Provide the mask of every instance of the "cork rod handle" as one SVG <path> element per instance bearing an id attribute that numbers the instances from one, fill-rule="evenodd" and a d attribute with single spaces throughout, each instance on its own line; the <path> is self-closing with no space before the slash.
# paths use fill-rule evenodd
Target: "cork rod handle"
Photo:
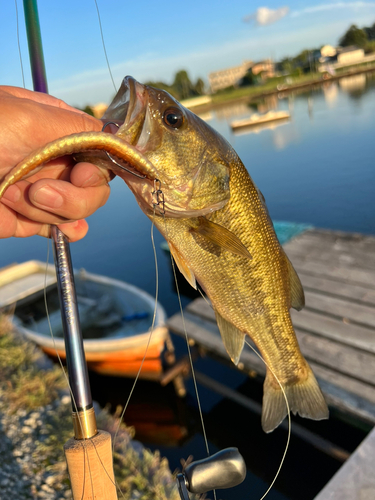
<path id="1" fill-rule="evenodd" d="M 75 500 L 92 500 L 96 499 L 105 500 L 118 500 L 114 476 L 112 459 L 111 438 L 110 434 L 104 431 L 99 431 L 93 438 L 85 440 L 79 440 L 72 438 L 65 443 L 64 448 L 71 483 L 73 498 Z"/>

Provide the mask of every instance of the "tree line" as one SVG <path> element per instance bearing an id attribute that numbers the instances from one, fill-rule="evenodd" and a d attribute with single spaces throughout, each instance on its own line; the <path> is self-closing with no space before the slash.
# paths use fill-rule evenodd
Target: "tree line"
<path id="1" fill-rule="evenodd" d="M 188 99 L 189 98 L 205 94 L 205 86 L 204 81 L 200 78 L 197 79 L 195 83 L 192 82 L 186 70 L 181 70 L 176 73 L 172 84 L 168 84 L 164 82 L 160 81 L 150 81 L 146 82 L 146 84 L 159 89 L 165 90 L 178 100 Z"/>
<path id="2" fill-rule="evenodd" d="M 339 45 L 343 47 L 349 46 L 353 45 L 364 49 L 365 53 L 375 52 L 375 21 L 372 26 L 360 28 L 356 24 L 351 25 L 344 35 L 340 38 Z"/>
<path id="3" fill-rule="evenodd" d="M 160 90 L 165 90 L 178 100 L 182 100 L 201 95 L 205 95 L 205 82 L 200 78 L 198 78 L 195 83 L 191 81 L 186 70 L 181 70 L 176 73 L 172 84 L 168 84 L 162 81 L 149 81 L 144 83 Z M 93 108 L 88 104 L 86 107 L 82 109 L 86 113 L 94 116 Z"/>
<path id="4" fill-rule="evenodd" d="M 370 53 L 375 52 L 375 21 L 372 26 L 360 28 L 356 25 L 351 25 L 345 33 L 340 37 L 339 42 L 340 47 L 356 46 L 360 48 L 363 48 L 365 53 Z M 311 50 L 306 49 L 302 51 L 294 57 L 287 57 L 282 59 L 279 64 L 281 70 L 286 73 L 293 74 L 299 74 L 306 72 L 316 71 L 316 55 L 320 53 L 320 48 L 310 49 Z"/>

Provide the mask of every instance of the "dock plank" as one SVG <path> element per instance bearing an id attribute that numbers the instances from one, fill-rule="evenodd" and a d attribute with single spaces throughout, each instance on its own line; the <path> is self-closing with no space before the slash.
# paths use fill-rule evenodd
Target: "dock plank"
<path id="1" fill-rule="evenodd" d="M 362 285 L 372 288 L 375 282 L 375 271 L 366 270 L 359 268 L 351 268 L 341 265 L 327 264 L 315 261 L 304 261 L 294 256 L 290 252 L 286 251 L 295 268 L 297 273 L 302 272 L 315 276 L 327 276 L 349 284 Z"/>
<path id="2" fill-rule="evenodd" d="M 351 320 L 355 322 L 373 327 L 375 327 L 375 307 L 368 306 L 351 301 L 347 299 L 336 298 L 319 293 L 310 291 L 305 291 L 305 296 L 306 308 L 316 310 L 334 316 Z"/>
<path id="3" fill-rule="evenodd" d="M 353 348 L 333 342 L 328 339 L 303 332 L 296 328 L 296 334 L 302 352 L 308 361 L 313 360 L 323 366 L 330 367 L 336 372 L 350 375 L 354 378 L 365 382 L 371 385 L 375 382 L 375 355 L 361 350 L 354 350 Z"/>
<path id="4" fill-rule="evenodd" d="M 356 267 L 373 271 L 375 268 L 375 237 L 358 234 L 337 232 L 312 229 L 303 233 L 292 240 L 285 245 L 286 250 L 292 255 L 295 255 L 305 260 L 312 260 L 339 265 L 343 265 L 347 267 Z"/>
<path id="5" fill-rule="evenodd" d="M 315 498 L 315 500 L 373 500 L 375 497 L 375 477 L 374 473 L 375 451 L 375 428 L 372 431 L 347 461 L 332 478 L 325 487 Z"/>
<path id="6" fill-rule="evenodd" d="M 302 283 L 304 290 L 314 291 L 318 291 L 322 293 L 343 298 L 347 298 L 361 303 L 365 305 L 375 305 L 375 287 L 373 288 L 357 285 L 350 284 L 325 277 L 309 275 L 299 270 L 298 274 Z"/>
<path id="7" fill-rule="evenodd" d="M 370 352 L 375 353 L 375 335 L 373 329 L 345 322 L 336 318 L 331 317 L 324 315 L 317 311 L 312 311 L 305 309 L 301 311 L 290 310 L 293 323 L 295 327 L 330 339 L 350 346 Z"/>

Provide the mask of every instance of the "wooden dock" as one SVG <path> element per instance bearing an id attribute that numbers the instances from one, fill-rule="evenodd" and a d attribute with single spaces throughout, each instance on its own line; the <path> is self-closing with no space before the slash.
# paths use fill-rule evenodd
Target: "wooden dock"
<path id="1" fill-rule="evenodd" d="M 375 500 L 375 479 L 374 472 L 375 450 L 375 427 L 367 437 L 317 496 L 313 500 Z"/>
<path id="2" fill-rule="evenodd" d="M 331 410 L 370 425 L 375 425 L 375 237 L 314 229 L 309 229 L 283 246 L 299 275 L 305 290 L 306 306 L 301 312 L 292 310 L 292 318 L 301 349 L 316 375 Z M 190 342 L 197 345 L 202 350 L 228 360 L 215 320 L 213 309 L 203 298 L 198 298 L 189 304 L 184 311 L 184 321 Z M 246 345 L 237 368 L 250 375 L 265 375 L 265 367 L 259 358 Z M 375 447 L 368 444 L 375 442 L 373 436 L 371 441 L 366 441 L 344 466 L 350 468 L 346 473 L 351 474 L 353 466 L 358 468 L 358 457 L 371 463 L 375 462 Z M 167 322 L 170 330 L 179 335 L 185 336 L 181 314 L 176 314 Z M 335 483 L 324 494 L 324 489 L 318 498 L 322 500 L 346 498 L 334 495 Z M 329 443 L 322 443 L 323 447 L 330 449 L 329 453 L 334 454 L 343 461 L 349 457 L 340 450 L 334 450 Z M 311 439 L 294 423 L 295 430 L 299 431 L 305 440 Z M 359 492 L 363 482 L 356 485 Z M 355 495 L 349 498 L 363 498 Z M 236 394 L 232 394 L 232 399 L 236 399 Z"/>
<path id="3" fill-rule="evenodd" d="M 317 377 L 330 407 L 375 426 L 375 238 L 363 235 L 310 229 L 285 244 L 284 248 L 299 275 L 305 290 L 306 302 L 305 308 L 299 312 L 292 310 L 292 318 L 301 349 Z M 213 310 L 203 298 L 198 298 L 185 309 L 184 319 L 189 339 L 205 350 L 228 360 L 216 323 Z M 265 367 L 261 360 L 247 347 L 241 356 L 239 368 L 249 374 L 265 374 Z M 168 320 L 168 327 L 177 334 L 184 335 L 184 330 L 181 315 L 177 314 Z"/>

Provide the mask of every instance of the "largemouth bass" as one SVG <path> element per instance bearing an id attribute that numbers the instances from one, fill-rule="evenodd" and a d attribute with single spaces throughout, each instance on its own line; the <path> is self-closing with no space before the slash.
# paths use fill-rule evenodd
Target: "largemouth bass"
<path id="1" fill-rule="evenodd" d="M 182 106 L 166 92 L 142 85 L 128 76 L 103 118 L 122 123 L 115 136 L 97 132 L 77 134 L 57 140 L 31 155 L 13 169 L 0 185 L 0 198 L 7 187 L 50 159 L 70 153 L 80 153 L 76 159 L 90 161 L 121 176 L 134 194 L 142 210 L 155 224 L 167 241 L 176 264 L 189 283 L 195 288 L 198 282 L 211 301 L 224 344 L 232 362 L 238 365 L 246 334 L 254 341 L 267 365 L 263 396 L 262 427 L 268 433 L 278 426 L 288 413 L 279 382 L 283 385 L 292 413 L 318 420 L 328 418 L 328 409 L 318 384 L 308 364 L 300 351 L 289 313 L 291 307 L 301 309 L 304 305 L 304 295 L 300 280 L 278 241 L 262 195 L 255 185 L 238 156 L 228 142 L 197 116 Z M 106 150 L 116 157 L 116 164 L 93 150 Z"/>

